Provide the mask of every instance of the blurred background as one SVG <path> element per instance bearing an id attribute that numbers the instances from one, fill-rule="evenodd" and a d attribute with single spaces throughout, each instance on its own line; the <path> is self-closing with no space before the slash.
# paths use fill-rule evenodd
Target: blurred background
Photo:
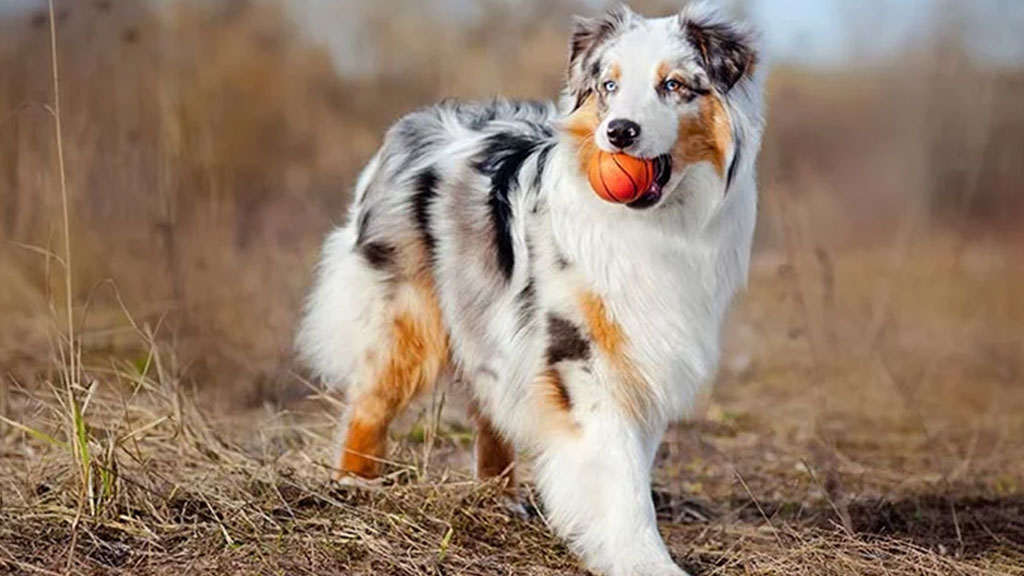
<path id="1" fill-rule="evenodd" d="M 337 491 L 328 481 L 337 398 L 321 394 L 292 356 L 293 331 L 325 232 L 342 223 L 356 175 L 398 116 L 444 97 L 555 97 L 561 87 L 570 17 L 608 7 L 593 0 L 55 0 L 73 272 L 74 321 L 82 349 L 82 377 L 68 376 L 63 223 L 54 119 L 48 10 L 40 0 L 0 0 L 0 573 L 125 573 L 307 573 L 410 574 L 577 574 L 575 561 L 534 522 L 516 520 L 468 479 L 472 437 L 458 388 L 436 390 L 392 429 L 390 491 Z M 749 290 L 736 301 L 716 386 L 689 421 L 668 430 L 655 467 L 658 513 L 674 555 L 695 573 L 845 575 L 1024 574 L 1024 28 L 1024 3 L 1019 0 L 722 0 L 762 28 L 768 65 L 768 127 L 759 161 L 760 209 Z M 680 2 L 635 0 L 635 10 L 670 15 Z"/>
<path id="2" fill-rule="evenodd" d="M 227 407 L 283 405 L 308 393 L 292 360 L 293 329 L 323 235 L 343 220 L 355 174 L 379 145 L 383 131 L 403 113 L 445 97 L 555 97 L 561 85 L 570 15 L 605 8 L 594 1 L 353 0 L 68 0 L 56 2 L 76 300 L 86 356 L 143 354 L 125 312 L 174 350 L 176 377 Z M 828 436 L 828 426 L 861 422 L 865 432 L 891 415 L 903 427 L 907 413 L 923 414 L 927 440 L 964 420 L 963 447 L 996 410 L 1024 412 L 1021 378 L 1024 339 L 1024 3 L 1009 0 L 750 0 L 729 5 L 762 27 L 770 66 L 768 129 L 760 162 L 761 209 L 751 287 L 734 316 L 717 401 L 735 413 L 773 401 L 790 428 Z M 53 367 L 53 332 L 62 299 L 59 265 L 42 254 L 61 247 L 59 191 L 51 113 L 49 22 L 43 2 L 0 0 L 0 378 L 27 383 Z M 679 3 L 643 0 L 633 7 L 648 14 L 670 14 Z M 998 434 L 1024 431 L 1017 420 Z"/>

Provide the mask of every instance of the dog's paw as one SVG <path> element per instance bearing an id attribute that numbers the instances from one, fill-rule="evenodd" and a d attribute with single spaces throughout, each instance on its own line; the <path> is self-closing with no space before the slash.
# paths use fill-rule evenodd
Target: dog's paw
<path id="1" fill-rule="evenodd" d="M 383 477 L 369 478 L 365 478 L 357 475 L 345 473 L 337 473 L 332 478 L 334 485 L 338 487 L 347 487 L 365 489 L 372 489 L 379 488 L 384 485 L 384 481 Z"/>
<path id="2" fill-rule="evenodd" d="M 500 502 L 507 512 L 521 520 L 528 521 L 538 518 L 540 516 L 540 512 L 534 504 L 529 500 L 522 497 L 517 493 L 510 493 L 501 497 Z"/>
<path id="3" fill-rule="evenodd" d="M 687 572 L 674 564 L 663 564 L 653 565 L 647 564 L 642 566 L 629 568 L 614 572 L 609 576 L 690 576 Z"/>
<path id="4" fill-rule="evenodd" d="M 673 565 L 674 566 L 668 566 L 656 568 L 651 571 L 636 572 L 637 575 L 650 576 L 690 576 L 687 572 L 678 567 Z"/>

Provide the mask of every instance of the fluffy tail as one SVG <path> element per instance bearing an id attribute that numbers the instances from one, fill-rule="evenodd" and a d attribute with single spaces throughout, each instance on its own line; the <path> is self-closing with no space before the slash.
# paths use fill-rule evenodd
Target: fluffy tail
<path id="1" fill-rule="evenodd" d="M 385 305 L 382 286 L 384 282 L 377 271 L 368 266 L 357 250 L 357 225 L 360 205 L 379 168 L 379 160 L 375 157 L 362 173 L 357 184 L 348 225 L 333 231 L 324 243 L 313 289 L 307 299 L 295 346 L 300 357 L 325 384 L 342 388 L 360 379 L 356 372 L 364 367 L 366 354 L 379 343 L 377 338 L 385 332 Z"/>

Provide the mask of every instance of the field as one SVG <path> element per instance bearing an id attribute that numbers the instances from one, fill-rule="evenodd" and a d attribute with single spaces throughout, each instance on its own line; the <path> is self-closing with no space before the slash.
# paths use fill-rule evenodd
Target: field
<path id="1" fill-rule="evenodd" d="M 388 474 L 380 484 L 333 485 L 326 464 L 335 415 L 344 399 L 320 389 L 290 355 L 294 323 L 322 235 L 342 218 L 353 176 L 377 146 L 382 129 L 402 112 L 445 95 L 547 97 L 558 89 L 569 1 L 511 16 L 498 2 L 461 28 L 423 12 L 416 1 L 361 13 L 382 74 L 342 73 L 273 2 L 173 3 L 157 12 L 149 2 L 57 2 L 64 175 L 57 153 L 48 14 L 44 10 L 0 21 L 0 501 L 0 574 L 582 574 L 574 558 L 547 529 L 524 462 L 526 515 L 508 509 L 500 486 L 472 481 L 465 392 L 454 386 L 438 388 L 394 427 Z M 1024 71 L 979 63 L 939 27 L 930 43 L 868 68 L 808 69 L 782 63 L 770 79 L 771 120 L 761 164 L 761 217 L 750 285 L 731 317 L 723 365 L 714 388 L 692 417 L 671 429 L 658 455 L 655 491 L 663 533 L 676 560 L 694 575 L 1024 575 L 1024 204 L 1020 150 L 1024 148 Z"/>

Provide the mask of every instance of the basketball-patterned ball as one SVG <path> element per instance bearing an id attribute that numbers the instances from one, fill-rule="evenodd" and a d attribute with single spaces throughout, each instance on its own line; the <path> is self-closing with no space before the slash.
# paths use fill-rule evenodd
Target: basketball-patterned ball
<path id="1" fill-rule="evenodd" d="M 598 196 L 607 201 L 617 203 L 629 203 L 638 199 L 651 185 L 655 175 L 654 161 L 621 154 L 609 153 L 599 150 L 592 158 L 588 167 L 588 181 Z"/>

